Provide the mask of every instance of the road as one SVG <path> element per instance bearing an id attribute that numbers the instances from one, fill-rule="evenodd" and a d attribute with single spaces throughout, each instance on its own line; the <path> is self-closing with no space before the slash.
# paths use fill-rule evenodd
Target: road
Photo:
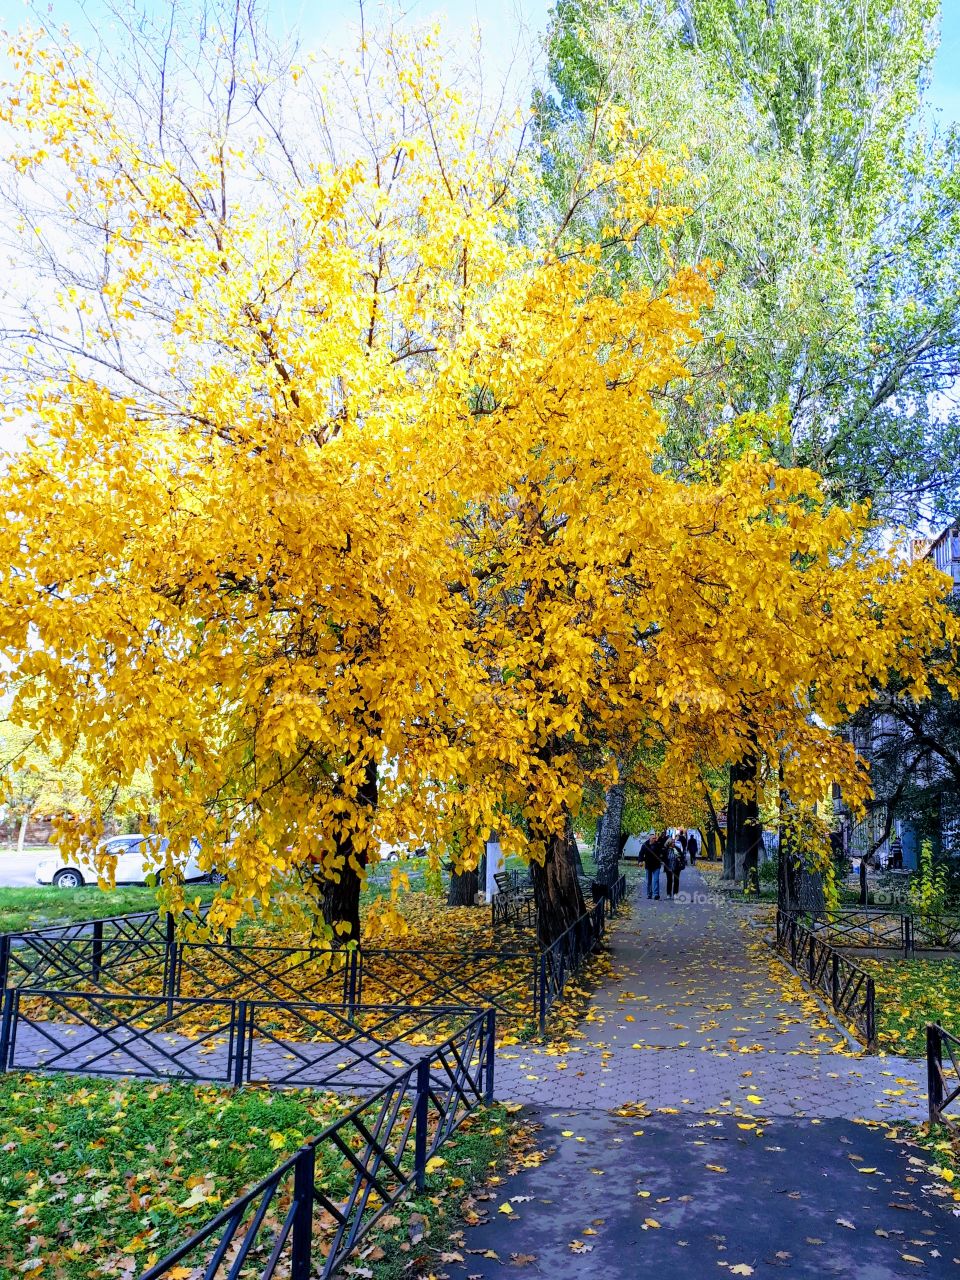
<path id="1" fill-rule="evenodd" d="M 37 863 L 41 858 L 53 856 L 55 851 L 51 848 L 45 847 L 41 849 L 30 848 L 19 854 L 14 850 L 0 849 L 0 887 L 13 887 L 36 886 L 34 874 Z"/>

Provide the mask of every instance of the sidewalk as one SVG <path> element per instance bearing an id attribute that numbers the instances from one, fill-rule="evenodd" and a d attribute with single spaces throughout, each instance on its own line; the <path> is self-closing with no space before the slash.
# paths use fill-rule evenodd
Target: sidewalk
<path id="1" fill-rule="evenodd" d="M 613 974 L 605 989 L 597 994 L 579 1036 L 561 1056 L 532 1046 L 498 1053 L 498 1097 L 543 1106 L 595 1110 L 644 1101 L 652 1108 L 667 1107 L 705 1112 L 712 1108 L 742 1109 L 764 1115 L 919 1121 L 926 1117 L 925 1064 L 908 1059 L 857 1054 L 788 969 L 772 954 L 745 912 L 714 902 L 698 872 L 687 869 L 681 877 L 681 899 L 647 902 L 638 877 L 631 899 L 633 919 L 613 933 Z"/>
<path id="2" fill-rule="evenodd" d="M 498 1054 L 498 1097 L 528 1103 L 548 1159 L 497 1186 L 486 1222 L 467 1230 L 458 1261 L 444 1262 L 451 1280 L 519 1274 L 620 1280 L 650 1274 L 662 1279 L 781 1274 L 896 1280 L 907 1275 L 960 1276 L 960 1223 L 951 1199 L 936 1198 L 926 1188 L 943 1187 L 915 1151 L 884 1136 L 904 1122 L 925 1119 L 924 1068 L 915 1061 L 857 1055 L 735 907 L 712 902 L 699 874 L 688 869 L 680 886 L 687 900 L 647 902 L 634 887 L 632 919 L 613 932 L 613 974 L 564 1052 L 524 1047 Z"/>

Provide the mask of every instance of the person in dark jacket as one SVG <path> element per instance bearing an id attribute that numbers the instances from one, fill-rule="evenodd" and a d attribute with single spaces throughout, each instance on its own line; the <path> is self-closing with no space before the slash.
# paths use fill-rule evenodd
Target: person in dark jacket
<path id="1" fill-rule="evenodd" d="M 663 859 L 666 870 L 666 895 L 669 900 L 673 900 L 678 889 L 680 876 L 685 861 L 682 834 L 679 834 L 667 841 L 664 851 Z"/>
<path id="2" fill-rule="evenodd" d="M 643 843 L 639 852 L 638 858 L 642 858 L 646 874 L 647 899 L 660 899 L 660 872 L 663 865 L 663 853 L 665 841 L 665 837 L 652 832 Z"/>
<path id="3" fill-rule="evenodd" d="M 696 831 L 692 829 L 688 829 L 686 836 L 686 855 L 687 861 L 691 867 L 695 864 L 697 854 L 699 850 L 699 841 Z"/>

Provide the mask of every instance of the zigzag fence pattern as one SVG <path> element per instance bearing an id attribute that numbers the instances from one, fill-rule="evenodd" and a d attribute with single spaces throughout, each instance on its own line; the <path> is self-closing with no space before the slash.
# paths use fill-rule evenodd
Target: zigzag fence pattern
<path id="1" fill-rule="evenodd" d="M 479 1013 L 457 1033 L 407 1067 L 303 1147 L 268 1176 L 140 1276 L 140 1280 L 158 1280 L 188 1270 L 209 1280 L 255 1275 L 264 1280 L 282 1276 L 295 1280 L 330 1277 L 341 1267 L 369 1229 L 408 1192 L 425 1188 L 427 1163 L 471 1112 L 493 1100 L 493 1014 Z"/>
<path id="2" fill-rule="evenodd" d="M 829 1000 L 837 1017 L 852 1025 L 863 1039 L 869 1052 L 875 1051 L 877 1034 L 875 986 L 874 980 L 863 968 L 825 941 L 820 931 L 803 924 L 797 916 L 778 909 L 776 921 L 776 941 L 778 949 L 789 958 L 793 967 L 805 977 L 809 984 Z"/>

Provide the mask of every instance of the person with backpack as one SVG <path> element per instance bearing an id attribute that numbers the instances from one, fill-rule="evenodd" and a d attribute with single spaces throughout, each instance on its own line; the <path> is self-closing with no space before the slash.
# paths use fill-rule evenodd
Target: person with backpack
<path id="1" fill-rule="evenodd" d="M 642 859 L 646 873 L 646 895 L 648 900 L 660 900 L 660 872 L 663 865 L 663 847 L 664 839 L 653 830 L 642 844 L 637 859 Z"/>
<path id="2" fill-rule="evenodd" d="M 668 900 L 673 900 L 679 887 L 680 874 L 685 862 L 685 857 L 682 842 L 683 837 L 681 832 L 669 840 L 666 845 L 663 859 L 666 870 L 666 896 Z"/>

